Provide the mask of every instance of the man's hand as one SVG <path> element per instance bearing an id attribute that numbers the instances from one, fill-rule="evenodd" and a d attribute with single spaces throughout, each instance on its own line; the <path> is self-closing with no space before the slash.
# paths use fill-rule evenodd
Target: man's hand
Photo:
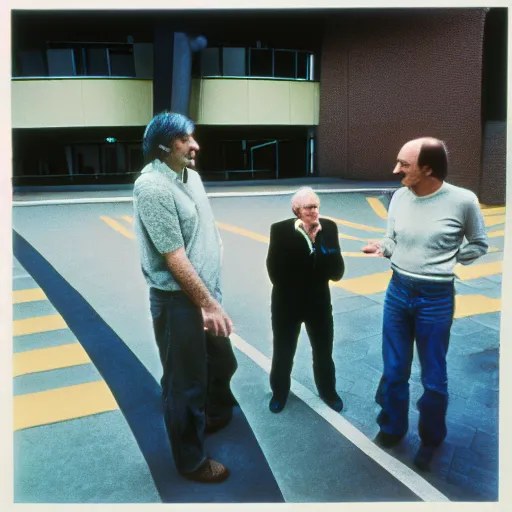
<path id="1" fill-rule="evenodd" d="M 382 257 L 383 255 L 383 251 L 381 246 L 379 242 L 375 241 L 370 241 L 366 246 L 362 247 L 361 251 L 372 257 Z"/>
<path id="2" fill-rule="evenodd" d="M 211 304 L 206 307 L 201 308 L 205 329 L 212 332 L 216 336 L 229 337 L 233 330 L 233 323 L 221 306 L 217 301 L 212 301 Z"/>

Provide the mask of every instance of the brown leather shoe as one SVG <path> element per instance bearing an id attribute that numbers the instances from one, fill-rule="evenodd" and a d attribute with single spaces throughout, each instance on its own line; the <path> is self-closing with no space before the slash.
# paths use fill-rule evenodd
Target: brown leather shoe
<path id="1" fill-rule="evenodd" d="M 203 483 L 219 483 L 225 480 L 229 477 L 230 473 L 226 467 L 220 463 L 215 461 L 208 457 L 198 469 L 191 473 L 181 473 L 183 477 L 192 480 Z"/>

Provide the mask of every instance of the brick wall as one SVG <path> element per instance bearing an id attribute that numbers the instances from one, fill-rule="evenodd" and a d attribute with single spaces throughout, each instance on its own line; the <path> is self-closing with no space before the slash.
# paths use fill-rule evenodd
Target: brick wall
<path id="1" fill-rule="evenodd" d="M 484 127 L 483 148 L 482 170 L 479 199 L 483 204 L 494 205 L 501 205 L 505 204 L 506 196 L 506 122 L 487 122 Z"/>
<path id="2" fill-rule="evenodd" d="M 322 49 L 320 99 L 320 123 L 318 129 L 318 168 L 321 176 L 335 176 L 349 179 L 376 180 L 390 179 L 398 151 L 406 141 L 421 136 L 434 136 L 446 141 L 450 154 L 449 182 L 479 192 L 481 157 L 481 103 L 482 51 L 485 9 L 440 9 L 424 11 L 382 11 L 359 15 L 348 13 L 338 15 L 326 24 Z"/>

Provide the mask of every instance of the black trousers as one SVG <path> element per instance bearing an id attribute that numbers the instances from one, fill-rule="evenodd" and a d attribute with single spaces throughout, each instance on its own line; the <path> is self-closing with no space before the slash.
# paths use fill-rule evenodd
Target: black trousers
<path id="1" fill-rule="evenodd" d="M 150 288 L 150 303 L 155 337 L 158 347 L 163 369 L 163 375 L 161 381 L 164 417 L 168 435 L 177 469 L 182 472 L 192 472 L 205 460 L 204 435 L 206 416 L 218 418 L 230 418 L 236 401 L 230 389 L 230 381 L 237 368 L 237 363 L 229 338 L 213 336 L 204 331 L 201 311 L 190 300 L 183 292 L 166 292 Z"/>
<path id="2" fill-rule="evenodd" d="M 289 294 L 281 295 L 274 290 L 272 296 L 272 303 L 271 307 L 273 336 L 273 353 L 270 377 L 270 384 L 274 397 L 279 400 L 286 400 L 290 389 L 293 362 L 302 323 L 304 323 L 312 347 L 314 380 L 320 396 L 326 399 L 335 399 L 336 395 L 335 365 L 332 358 L 334 329 L 330 296 L 323 294 L 315 302 L 315 297 L 305 296 L 304 300 L 298 301 L 296 297 L 292 298 Z"/>

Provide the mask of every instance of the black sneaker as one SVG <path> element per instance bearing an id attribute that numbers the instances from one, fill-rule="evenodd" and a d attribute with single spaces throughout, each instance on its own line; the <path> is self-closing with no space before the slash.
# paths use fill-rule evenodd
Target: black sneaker
<path id="1" fill-rule="evenodd" d="M 399 444 L 405 435 L 390 434 L 385 432 L 381 430 L 379 432 L 374 440 L 375 443 L 382 447 L 387 448 L 391 448 Z"/>
<path id="2" fill-rule="evenodd" d="M 277 399 L 273 396 L 270 401 L 269 406 L 269 410 L 274 413 L 279 413 L 284 409 L 286 402 L 285 400 L 279 400 Z"/>
<path id="3" fill-rule="evenodd" d="M 337 412 L 341 412 L 343 410 L 344 404 L 341 398 L 337 395 L 335 395 L 335 396 L 327 398 L 321 396 L 321 399 L 332 409 Z"/>
<path id="4" fill-rule="evenodd" d="M 429 471 L 430 462 L 432 461 L 435 451 L 437 447 L 435 446 L 422 444 L 419 449 L 414 459 L 414 463 L 416 467 L 422 471 Z"/>

